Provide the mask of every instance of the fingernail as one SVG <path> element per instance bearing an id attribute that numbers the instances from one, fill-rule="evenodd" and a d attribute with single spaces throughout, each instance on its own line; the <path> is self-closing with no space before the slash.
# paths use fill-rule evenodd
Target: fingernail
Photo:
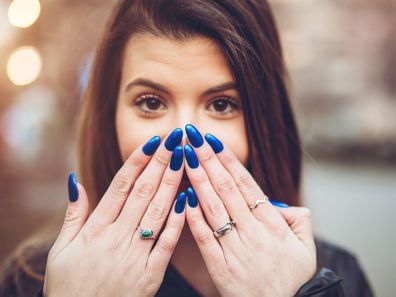
<path id="1" fill-rule="evenodd" d="M 270 200 L 271 204 L 278 207 L 284 208 L 288 208 L 289 206 L 287 204 L 274 200 Z"/>
<path id="2" fill-rule="evenodd" d="M 178 197 L 175 206 L 175 212 L 179 214 L 183 212 L 185 207 L 186 201 L 186 196 L 185 192 L 181 192 Z"/>
<path id="3" fill-rule="evenodd" d="M 189 206 L 194 208 L 195 207 L 196 207 L 198 203 L 195 192 L 192 187 L 188 187 L 187 191 L 188 201 Z"/>
<path id="4" fill-rule="evenodd" d="M 145 154 L 149 156 L 153 155 L 159 146 L 161 142 L 161 138 L 158 136 L 154 136 L 144 145 L 142 149 L 144 153 Z"/>
<path id="5" fill-rule="evenodd" d="M 199 165 L 198 159 L 193 148 L 188 144 L 187 143 L 184 147 L 184 150 L 187 162 L 190 168 L 194 169 L 198 167 Z"/>
<path id="6" fill-rule="evenodd" d="M 77 201 L 78 197 L 78 191 L 76 179 L 75 175 L 72 171 L 69 175 L 68 182 L 68 186 L 69 200 L 70 202 L 74 202 Z"/>
<path id="7" fill-rule="evenodd" d="M 191 144 L 196 148 L 200 147 L 203 143 L 203 138 L 200 133 L 193 125 L 189 124 L 188 123 L 185 127 L 186 133 Z"/>
<path id="8" fill-rule="evenodd" d="M 183 130 L 180 128 L 176 128 L 176 129 L 172 131 L 172 132 L 168 137 L 165 142 L 165 146 L 167 150 L 172 151 L 174 150 L 177 145 L 179 145 L 182 139 L 183 135 Z"/>
<path id="9" fill-rule="evenodd" d="M 170 168 L 174 171 L 178 171 L 180 168 L 182 164 L 183 158 L 183 151 L 182 146 L 178 145 L 174 150 L 172 154 L 170 164 Z"/>
<path id="10" fill-rule="evenodd" d="M 214 135 L 208 133 L 208 134 L 205 135 L 205 138 L 208 143 L 216 154 L 221 152 L 224 148 L 224 147 L 221 141 L 217 139 Z"/>

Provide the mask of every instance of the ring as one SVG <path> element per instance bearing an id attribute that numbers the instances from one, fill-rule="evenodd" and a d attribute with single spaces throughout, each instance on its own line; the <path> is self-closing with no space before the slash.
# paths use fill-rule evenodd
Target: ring
<path id="1" fill-rule="evenodd" d="M 145 240 L 148 239 L 155 239 L 157 238 L 154 234 L 153 230 L 149 229 L 143 229 L 139 227 L 138 227 L 140 238 L 145 239 Z"/>
<path id="2" fill-rule="evenodd" d="M 232 230 L 233 226 L 237 224 L 232 220 L 230 222 L 226 223 L 226 224 L 215 231 L 213 232 L 216 238 L 223 236 Z"/>
<path id="3" fill-rule="evenodd" d="M 253 205 L 249 205 L 249 209 L 253 209 L 257 208 L 259 204 L 263 203 L 267 203 L 269 200 L 269 199 L 265 194 L 263 199 L 256 200 L 255 204 Z"/>

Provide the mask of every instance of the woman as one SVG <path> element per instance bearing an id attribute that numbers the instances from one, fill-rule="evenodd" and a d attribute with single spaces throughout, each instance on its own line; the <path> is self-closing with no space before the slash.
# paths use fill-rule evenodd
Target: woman
<path id="1" fill-rule="evenodd" d="M 240 1 L 123 0 L 117 5 L 105 31 L 97 52 L 81 116 L 79 147 L 81 184 L 76 182 L 74 174 L 69 177 L 69 202 L 62 230 L 52 246 L 41 248 L 29 261 L 35 265 L 30 274 L 42 272 L 41 280 L 34 282 L 18 266 L 21 261 L 11 262 L 6 271 L 3 283 L 3 294 L 27 296 L 37 290 L 47 296 L 345 296 L 372 296 L 371 292 L 362 272 L 353 256 L 338 248 L 318 240 L 314 241 L 309 210 L 300 206 L 301 151 L 299 139 L 285 84 L 285 73 L 278 36 L 270 8 L 265 1 Z"/>

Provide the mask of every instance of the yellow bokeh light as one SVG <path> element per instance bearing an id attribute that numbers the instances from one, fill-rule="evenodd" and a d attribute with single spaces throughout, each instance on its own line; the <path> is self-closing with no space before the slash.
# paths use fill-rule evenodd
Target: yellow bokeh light
<path id="1" fill-rule="evenodd" d="M 41 8 L 39 0 L 14 0 L 10 5 L 8 12 L 8 16 L 10 23 L 14 26 L 22 28 L 26 28 L 32 25 L 38 18 L 40 14 Z"/>
<path id="2" fill-rule="evenodd" d="M 36 48 L 29 46 L 21 47 L 15 50 L 11 55 L 8 60 L 7 65 L 7 73 L 8 77 L 13 84 L 20 86 L 29 84 L 36 80 L 40 74 L 42 67 L 42 63 L 40 55 Z"/>

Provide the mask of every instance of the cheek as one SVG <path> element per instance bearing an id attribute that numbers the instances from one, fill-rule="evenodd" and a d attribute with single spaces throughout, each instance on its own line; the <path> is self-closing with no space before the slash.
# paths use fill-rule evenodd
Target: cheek
<path id="1" fill-rule="evenodd" d="M 156 135 L 163 136 L 158 134 L 158 128 L 152 125 L 145 123 L 140 119 L 134 116 L 129 112 L 117 111 L 116 116 L 116 129 L 118 141 L 118 145 L 119 145 L 121 156 L 124 163 L 129 156 L 138 146 L 143 144 L 147 142 L 150 138 Z"/>
<path id="2" fill-rule="evenodd" d="M 237 135 L 232 135 L 224 136 L 224 142 L 233 152 L 241 163 L 246 167 L 248 162 L 248 152 L 249 150 L 247 140 L 245 133 Z"/>
<path id="3" fill-rule="evenodd" d="M 222 127 L 217 124 L 218 128 L 216 130 L 208 127 L 207 131 L 208 131 L 220 139 L 227 147 L 231 149 L 241 163 L 246 167 L 248 162 L 248 157 L 249 150 L 247 138 L 244 125 L 240 123 Z"/>

